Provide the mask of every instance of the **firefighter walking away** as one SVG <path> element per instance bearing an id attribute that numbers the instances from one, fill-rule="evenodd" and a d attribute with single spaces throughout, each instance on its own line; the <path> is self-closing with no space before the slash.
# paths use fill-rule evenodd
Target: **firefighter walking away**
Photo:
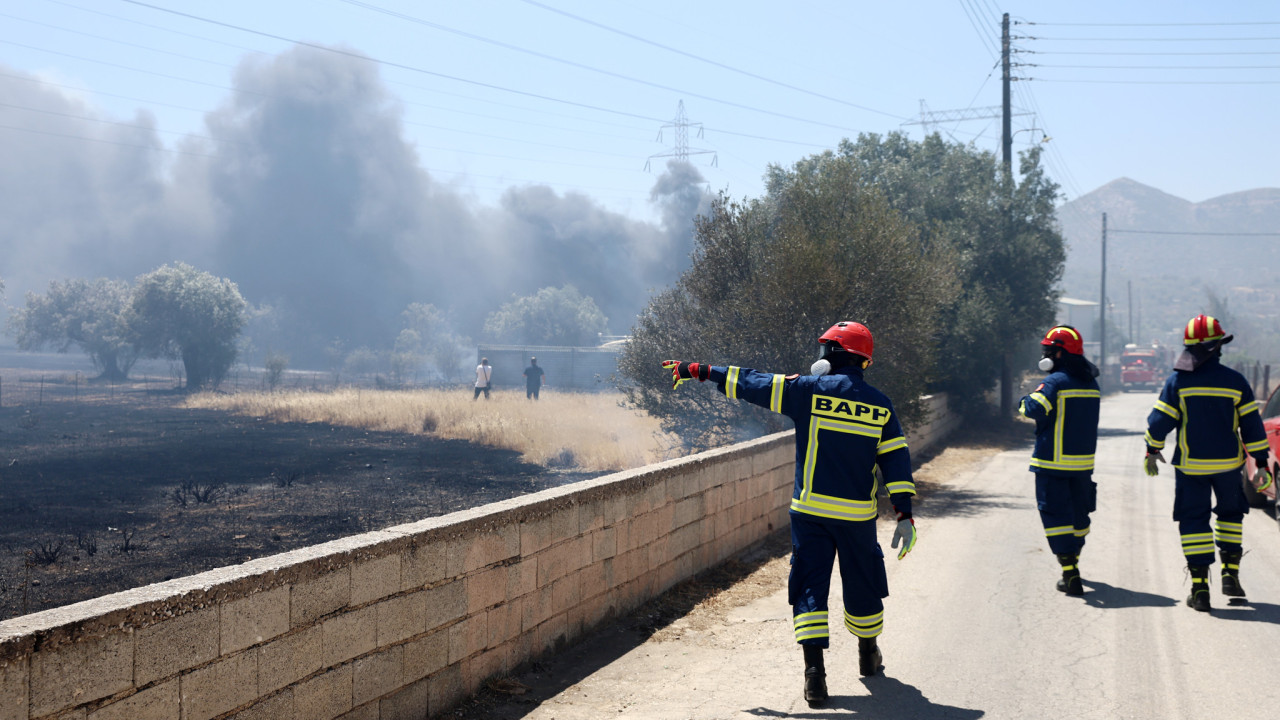
<path id="1" fill-rule="evenodd" d="M 1189 321 L 1184 331 L 1184 348 L 1147 419 L 1145 470 L 1148 476 L 1157 475 L 1167 434 L 1177 429 L 1177 444 L 1171 460 L 1176 473 L 1173 518 L 1179 525 L 1181 545 L 1192 584 L 1186 604 L 1198 611 L 1211 611 L 1209 576 L 1216 544 L 1221 561 L 1221 590 L 1225 596 L 1245 597 L 1239 576 L 1243 537 L 1243 516 L 1249 509 L 1242 485 L 1241 469 L 1247 452 L 1258 462 L 1255 483 L 1264 490 L 1273 482 L 1268 469 L 1268 442 L 1252 388 L 1242 374 L 1220 363 L 1223 346 L 1232 340 L 1215 317 L 1200 314 Z M 1216 514 L 1216 521 L 1210 526 L 1210 513 Z"/>
<path id="2" fill-rule="evenodd" d="M 828 699 L 823 651 L 829 647 L 830 627 L 828 600 L 833 564 L 838 557 L 844 600 L 843 625 L 858 638 L 860 674 L 868 677 L 880 671 L 882 656 L 877 640 L 884 626 L 884 599 L 888 594 L 884 557 L 876 536 L 878 467 L 898 518 L 892 542 L 900 560 L 915 547 L 916 536 L 910 498 L 916 493 L 905 436 L 890 400 L 864 380 L 864 371 L 872 364 L 873 336 L 863 324 L 840 321 L 819 337 L 820 356 L 808 376 L 776 374 L 747 368 L 670 360 L 662 365 L 672 373 L 673 388 L 687 380 L 712 381 L 728 398 L 746 401 L 791 418 L 795 422 L 796 470 L 790 516 L 793 549 L 788 591 L 795 641 L 802 646 L 804 661 L 804 697 L 811 707 L 822 707 Z"/>
<path id="3" fill-rule="evenodd" d="M 1037 367 L 1048 374 L 1033 392 L 1021 399 L 1018 412 L 1036 422 L 1036 438 L 1029 470 L 1034 473 L 1037 505 L 1050 549 L 1057 557 L 1062 573 L 1056 589 L 1072 596 L 1083 596 L 1084 588 L 1079 566 L 1079 558 L 1091 526 L 1090 515 L 1096 508 L 1096 483 L 1092 480 L 1100 408 L 1099 371 L 1084 355 L 1082 337 L 1074 327 L 1060 326 L 1051 329 L 1041 341 L 1043 356 Z"/>

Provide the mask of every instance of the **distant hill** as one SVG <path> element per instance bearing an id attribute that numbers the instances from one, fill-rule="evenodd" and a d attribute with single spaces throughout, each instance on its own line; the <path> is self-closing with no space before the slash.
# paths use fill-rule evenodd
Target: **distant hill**
<path id="1" fill-rule="evenodd" d="M 1069 250 L 1062 284 L 1065 295 L 1096 301 L 1099 295 L 1101 214 L 1108 214 L 1108 295 L 1112 304 L 1114 326 L 1128 331 L 1128 282 L 1133 282 L 1135 312 L 1146 317 L 1135 324 L 1150 330 L 1135 331 L 1141 338 L 1169 332 L 1191 315 L 1207 310 L 1209 293 L 1229 300 L 1229 307 L 1244 316 L 1265 315 L 1280 284 L 1280 236 L 1260 237 L 1160 233 L 1243 233 L 1280 232 L 1280 188 L 1264 188 L 1237 192 L 1195 203 L 1127 178 L 1117 179 L 1063 205 L 1057 212 Z"/>

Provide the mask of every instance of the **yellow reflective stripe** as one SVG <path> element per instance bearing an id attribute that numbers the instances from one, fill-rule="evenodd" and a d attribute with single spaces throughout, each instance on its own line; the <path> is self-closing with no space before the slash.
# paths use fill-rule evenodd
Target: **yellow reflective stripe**
<path id="1" fill-rule="evenodd" d="M 1039 392 L 1033 392 L 1028 397 L 1033 400 L 1034 400 L 1042 406 L 1046 412 L 1052 412 L 1053 406 L 1046 396 Z"/>
<path id="2" fill-rule="evenodd" d="M 1053 537 L 1073 534 L 1075 529 L 1071 526 L 1056 526 L 1058 527 L 1046 528 L 1045 532 L 1046 537 Z"/>
<path id="3" fill-rule="evenodd" d="M 829 637 L 829 625 L 823 624 L 822 626 L 795 630 L 794 635 L 795 641 L 798 642 L 809 639 L 825 638 Z"/>
<path id="4" fill-rule="evenodd" d="M 1023 417 L 1027 417 L 1026 399 L 1024 398 L 1019 405 L 1019 412 Z"/>
<path id="5" fill-rule="evenodd" d="M 1203 545 L 1183 545 L 1183 551 L 1184 555 L 1213 554 L 1215 551 L 1215 546 L 1211 543 Z"/>
<path id="6" fill-rule="evenodd" d="M 1264 439 L 1250 443 L 1245 444 L 1246 451 L 1253 453 L 1268 449 L 1269 444 L 1268 440 L 1264 438 Z"/>
<path id="7" fill-rule="evenodd" d="M 813 500 L 804 500 L 792 498 L 790 509 L 796 512 L 831 519 L 854 521 L 875 521 L 878 511 L 874 503 L 869 503 L 871 507 L 861 509 L 825 503 Z"/>
<path id="8" fill-rule="evenodd" d="M 1051 461 L 1033 457 L 1029 465 L 1043 469 L 1056 470 L 1073 471 L 1092 470 L 1094 467 L 1094 456 L 1079 456 L 1085 459 L 1075 460 L 1071 460 Z"/>
<path id="9" fill-rule="evenodd" d="M 1200 533 L 1184 534 L 1180 536 L 1184 545 L 1188 542 L 1195 542 L 1208 541 L 1212 539 L 1212 532 L 1207 533 Z"/>
<path id="10" fill-rule="evenodd" d="M 870 616 L 859 617 L 849 615 L 846 611 L 845 616 L 845 625 L 848 630 L 856 636 L 869 638 L 878 636 L 883 630 L 883 612 Z"/>
<path id="11" fill-rule="evenodd" d="M 1089 527 L 1079 529 L 1075 529 L 1074 534 L 1077 537 L 1084 537 L 1088 535 L 1090 531 Z"/>
<path id="12" fill-rule="evenodd" d="M 782 399 L 785 379 L 785 375 L 775 374 L 772 380 L 770 402 L 770 411 L 777 413 L 782 413 Z"/>
<path id="13" fill-rule="evenodd" d="M 726 376 L 725 393 L 728 398 L 735 399 L 737 398 L 738 387 L 739 367 L 735 366 L 729 366 Z"/>
<path id="14" fill-rule="evenodd" d="M 1059 390 L 1057 394 L 1059 398 L 1100 398 L 1101 394 L 1099 390 L 1087 389 L 1070 389 L 1066 390 Z"/>
<path id="15" fill-rule="evenodd" d="M 1251 401 L 1238 407 L 1238 415 L 1242 417 L 1248 414 L 1259 410 L 1259 405 L 1257 401 Z"/>
<path id="16" fill-rule="evenodd" d="M 1232 471 L 1244 465 L 1243 455 L 1234 459 L 1218 460 L 1210 460 L 1184 459 L 1173 466 L 1187 474 L 1197 475 L 1214 474 Z"/>
<path id="17" fill-rule="evenodd" d="M 1221 397 L 1234 399 L 1238 403 L 1242 397 L 1242 391 L 1226 388 L 1194 387 L 1192 388 L 1179 388 L 1179 395 L 1182 397 Z"/>
<path id="18" fill-rule="evenodd" d="M 906 447 L 907 443 L 904 436 L 900 436 L 889 440 L 882 440 L 877 446 L 877 455 L 883 454 Z"/>
<path id="19" fill-rule="evenodd" d="M 1184 555 L 1190 555 L 1210 553 L 1214 553 L 1213 537 L 1213 533 L 1194 533 L 1181 535 L 1181 544 Z"/>
<path id="20" fill-rule="evenodd" d="M 1215 523 L 1215 528 L 1220 529 L 1243 531 L 1243 523 L 1237 523 L 1218 520 Z"/>
<path id="21" fill-rule="evenodd" d="M 897 481 L 895 482 L 887 483 L 885 487 L 890 494 L 906 492 L 912 495 L 916 495 L 916 489 L 913 481 Z"/>
<path id="22" fill-rule="evenodd" d="M 807 502 L 812 489 L 813 474 L 815 470 L 819 436 L 819 430 L 827 430 L 875 438 L 878 442 L 882 432 L 880 428 L 828 418 L 811 417 L 808 441 L 802 478 L 801 502 Z"/>
<path id="23" fill-rule="evenodd" d="M 884 611 L 868 616 L 853 616 L 846 611 L 844 615 L 846 622 L 851 622 L 855 624 L 868 625 L 883 621 Z"/>
<path id="24" fill-rule="evenodd" d="M 1180 414 L 1178 409 L 1158 399 L 1155 404 L 1154 409 L 1162 412 L 1176 420 L 1180 419 Z"/>
<path id="25" fill-rule="evenodd" d="M 793 624 L 797 627 L 817 621 L 826 622 L 829 616 L 828 611 L 816 611 L 812 612 L 798 614 L 793 617 Z"/>
<path id="26" fill-rule="evenodd" d="M 1156 440 L 1149 431 L 1144 434 L 1144 439 L 1147 444 L 1158 449 L 1165 448 L 1165 440 Z"/>

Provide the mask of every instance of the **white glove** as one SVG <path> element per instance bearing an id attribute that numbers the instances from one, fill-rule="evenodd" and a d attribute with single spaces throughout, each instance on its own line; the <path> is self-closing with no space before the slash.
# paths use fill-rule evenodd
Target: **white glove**
<path id="1" fill-rule="evenodd" d="M 904 517 L 904 513 L 899 513 L 899 519 L 896 526 L 891 544 L 891 548 L 898 548 L 900 541 L 902 542 L 902 548 L 898 554 L 898 559 L 900 560 L 913 549 L 917 539 L 917 534 L 912 517 Z"/>

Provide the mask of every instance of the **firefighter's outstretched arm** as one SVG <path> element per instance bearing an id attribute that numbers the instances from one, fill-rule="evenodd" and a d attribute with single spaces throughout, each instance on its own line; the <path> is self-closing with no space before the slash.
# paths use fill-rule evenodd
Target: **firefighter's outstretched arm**
<path id="1" fill-rule="evenodd" d="M 789 381 L 787 376 L 763 372 L 736 366 L 713 366 L 703 363 L 693 363 L 675 360 L 667 360 L 662 363 L 663 368 L 672 372 L 673 389 L 686 380 L 695 378 L 701 381 L 712 380 L 728 398 L 743 400 L 781 414 L 787 414 L 788 400 L 786 390 Z"/>

